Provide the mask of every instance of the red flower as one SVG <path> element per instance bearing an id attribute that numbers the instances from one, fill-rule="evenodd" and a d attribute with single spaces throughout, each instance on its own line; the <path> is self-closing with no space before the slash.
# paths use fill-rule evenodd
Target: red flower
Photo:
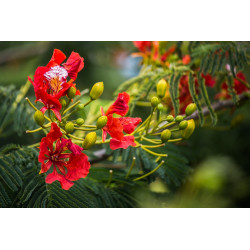
<path id="1" fill-rule="evenodd" d="M 182 63 L 185 65 L 189 64 L 191 60 L 190 54 L 189 56 L 188 54 L 186 55 L 182 58 Z"/>
<path id="2" fill-rule="evenodd" d="M 40 150 L 38 159 L 42 164 L 40 173 L 44 173 L 48 171 L 53 164 L 53 172 L 47 175 L 46 179 L 46 183 L 50 184 L 58 179 L 63 189 L 68 190 L 75 183 L 71 182 L 78 180 L 87 176 L 89 172 L 90 164 L 88 161 L 88 157 L 80 151 L 84 150 L 79 146 L 75 144 L 69 139 L 64 139 L 60 130 L 56 123 L 52 123 L 50 132 L 41 140 L 40 146 Z M 54 141 L 55 143 L 55 147 L 53 147 Z"/>
<path id="3" fill-rule="evenodd" d="M 66 62 L 62 66 L 60 65 L 66 58 L 65 54 L 59 50 L 55 49 L 52 57 L 47 66 L 43 67 L 38 67 L 35 73 L 33 82 L 30 77 L 28 77 L 29 81 L 33 84 L 35 92 L 36 97 L 36 101 L 42 102 L 45 106 L 40 110 L 44 113 L 48 109 L 52 110 L 56 114 L 57 119 L 61 121 L 61 116 L 59 111 L 62 107 L 58 99 L 67 94 L 67 90 L 71 87 L 75 87 L 74 80 L 76 80 L 78 72 L 81 71 L 84 66 L 83 58 L 79 56 L 79 53 L 72 52 L 70 56 Z M 76 94 L 80 96 L 80 92 L 78 89 Z M 67 83 L 67 77 L 72 79 Z"/>
<path id="4" fill-rule="evenodd" d="M 215 78 L 213 78 L 210 74 L 204 75 L 202 72 L 201 76 L 203 76 L 201 77 L 205 79 L 205 85 L 210 87 L 214 87 L 214 86 L 216 82 Z"/>
<path id="5" fill-rule="evenodd" d="M 215 98 L 226 99 L 230 99 L 231 97 L 228 91 L 228 86 L 225 81 L 222 85 L 222 89 L 221 93 L 217 94 L 215 97 Z M 240 80 L 234 79 L 234 88 L 236 92 L 238 95 L 244 93 L 242 92 L 248 91 L 248 88 L 239 81 Z M 240 72 L 235 76 L 238 78 L 243 79 L 241 80 L 246 81 L 246 79 L 245 75 L 241 72 Z"/>
<path id="6" fill-rule="evenodd" d="M 144 53 L 151 50 L 151 45 L 152 47 L 151 41 L 135 41 L 133 42 L 134 44 L 140 51 Z"/>
<path id="7" fill-rule="evenodd" d="M 111 137 L 110 144 L 110 148 L 113 150 L 120 148 L 124 148 L 125 149 L 129 146 L 134 146 L 136 145 L 134 141 L 134 136 L 124 136 L 123 132 L 130 134 L 134 131 L 137 125 L 141 122 L 141 118 L 124 117 L 127 113 L 129 109 L 128 103 L 130 98 L 128 94 L 124 92 L 119 94 L 116 100 L 108 109 L 106 113 L 104 113 L 102 106 L 101 108 L 101 112 L 103 116 L 107 116 L 108 121 L 107 122 L 106 126 L 104 126 L 103 131 L 102 140 L 105 141 L 108 132 L 112 138 Z M 117 114 L 123 116 L 119 118 L 113 117 L 113 114 Z"/>

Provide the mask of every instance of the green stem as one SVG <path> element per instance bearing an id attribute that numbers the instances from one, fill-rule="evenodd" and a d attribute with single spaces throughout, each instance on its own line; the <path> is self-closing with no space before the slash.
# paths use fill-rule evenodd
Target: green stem
<path id="1" fill-rule="evenodd" d="M 152 151 L 148 149 L 143 146 L 141 146 L 141 148 L 151 154 L 160 157 L 158 156 L 163 157 L 167 157 L 167 154 L 160 154 Z"/>
<path id="2" fill-rule="evenodd" d="M 89 101 L 84 104 L 84 108 L 85 107 L 93 101 L 91 98 Z"/>
<path id="3" fill-rule="evenodd" d="M 87 131 L 94 131 L 98 129 L 96 128 L 89 128 L 91 129 L 79 128 L 75 127 L 76 130 Z"/>
<path id="4" fill-rule="evenodd" d="M 63 115 L 73 108 L 81 102 L 79 101 L 78 101 L 72 105 L 63 112 Z"/>
<path id="5" fill-rule="evenodd" d="M 26 98 L 25 98 L 28 103 L 34 110 L 38 111 L 38 110 L 31 102 L 27 96 Z M 45 119 L 46 119 L 51 122 L 51 120 L 45 115 L 44 114 Z"/>
<path id="6" fill-rule="evenodd" d="M 148 134 L 148 130 L 151 122 L 152 116 L 154 115 L 154 111 L 157 109 L 155 108 L 154 107 L 152 111 L 149 119 L 146 126 L 145 127 L 146 134 Z"/>
<path id="7" fill-rule="evenodd" d="M 108 183 L 107 182 L 106 187 L 109 187 L 111 183 L 112 179 L 113 171 L 111 170 L 108 172 L 110 173 Z"/>
<path id="8" fill-rule="evenodd" d="M 82 126 L 78 126 L 81 127 L 94 128 L 98 128 L 94 125 L 80 125 Z"/>
<path id="9" fill-rule="evenodd" d="M 160 164 L 154 169 L 148 173 L 140 177 L 133 179 L 133 181 L 137 181 L 142 179 L 152 174 L 158 170 L 164 163 L 164 160 L 162 160 Z"/>
<path id="10" fill-rule="evenodd" d="M 149 139 L 143 136 L 141 136 L 142 139 L 151 143 L 155 144 L 159 144 L 160 143 L 152 139 Z"/>
<path id="11" fill-rule="evenodd" d="M 136 158 L 137 157 L 133 157 L 133 160 L 129 170 L 125 178 L 128 179 L 129 176 L 132 171 L 135 164 Z"/>
<path id="12" fill-rule="evenodd" d="M 143 145 L 143 147 L 148 148 L 158 148 L 163 146 L 166 144 L 160 144 L 158 145 Z"/>
<path id="13" fill-rule="evenodd" d="M 72 112 L 68 114 L 61 118 L 63 119 L 61 120 L 66 119 L 72 115 L 72 114 L 76 113 L 76 110 L 73 110 Z"/>
<path id="14" fill-rule="evenodd" d="M 141 129 L 146 123 L 150 118 L 150 116 L 148 116 L 148 118 L 138 127 L 137 128 L 131 135 L 133 135 L 139 131 L 139 129 Z"/>
<path id="15" fill-rule="evenodd" d="M 183 138 L 176 138 L 178 139 L 173 139 L 167 141 L 169 142 L 178 142 L 183 140 Z"/>
<path id="16" fill-rule="evenodd" d="M 40 145 L 40 143 L 34 143 L 36 144 L 29 145 L 28 148 L 36 147 Z"/>

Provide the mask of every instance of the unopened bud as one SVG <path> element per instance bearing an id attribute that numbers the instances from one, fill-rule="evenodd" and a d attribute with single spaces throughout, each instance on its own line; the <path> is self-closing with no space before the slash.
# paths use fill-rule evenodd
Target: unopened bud
<path id="1" fill-rule="evenodd" d="M 41 126 L 43 126 L 44 122 L 45 122 L 45 118 L 43 113 L 39 110 L 37 110 L 34 115 L 34 118 L 37 124 Z"/>
<path id="2" fill-rule="evenodd" d="M 96 132 L 91 132 L 87 134 L 84 140 L 82 145 L 83 149 L 87 150 L 88 149 L 92 147 L 95 143 L 97 139 L 97 137 Z"/>
<path id="3" fill-rule="evenodd" d="M 102 94 L 104 90 L 104 86 L 103 82 L 97 82 L 99 83 L 95 83 L 92 88 L 90 92 L 90 96 L 92 100 L 95 100 L 99 98 Z"/>
<path id="4" fill-rule="evenodd" d="M 74 87 L 70 87 L 67 92 L 67 94 L 70 99 L 74 98 L 76 93 L 76 89 Z"/>
<path id="5" fill-rule="evenodd" d="M 165 79 L 161 79 L 157 84 L 157 88 L 156 86 L 157 92 L 157 96 L 161 98 L 163 98 L 165 96 L 167 88 L 167 83 Z"/>
<path id="6" fill-rule="evenodd" d="M 71 122 L 67 122 L 69 123 L 66 123 L 65 127 L 65 131 L 68 133 L 72 133 L 74 130 L 74 124 Z"/>
<path id="7" fill-rule="evenodd" d="M 96 125 L 98 129 L 100 129 L 104 127 L 107 123 L 107 116 L 102 116 L 98 118 Z"/>
<path id="8" fill-rule="evenodd" d="M 67 103 L 65 99 L 63 97 L 62 99 L 61 97 L 60 102 L 63 108 L 64 107 L 65 107 Z"/>
<path id="9" fill-rule="evenodd" d="M 84 109 L 84 104 L 81 104 L 77 105 L 76 109 L 77 107 L 77 111 L 79 111 L 83 109 Z"/>
<path id="10" fill-rule="evenodd" d="M 177 117 L 176 115 L 175 121 L 177 122 L 181 122 L 183 120 L 183 116 L 182 115 L 178 115 Z"/>
<path id="11" fill-rule="evenodd" d="M 191 103 L 186 107 L 185 112 L 187 116 L 188 116 L 194 113 L 194 112 L 197 108 L 196 104 L 195 103 Z"/>
<path id="12" fill-rule="evenodd" d="M 181 132 L 182 136 L 184 139 L 188 139 L 190 137 L 194 131 L 195 127 L 195 123 L 193 119 L 186 121 L 188 122 L 188 126 L 183 130 Z"/>
<path id="13" fill-rule="evenodd" d="M 151 102 L 152 107 L 154 107 L 155 108 L 159 103 L 160 102 L 158 98 L 156 97 L 152 97 Z"/>
<path id="14" fill-rule="evenodd" d="M 157 105 L 157 109 L 160 111 L 162 111 L 164 107 L 163 104 L 160 103 Z"/>
<path id="15" fill-rule="evenodd" d="M 171 135 L 171 131 L 167 129 L 165 130 L 161 133 L 161 139 L 164 144 L 166 142 L 170 139 Z"/>
<path id="16" fill-rule="evenodd" d="M 184 120 L 180 122 L 179 125 L 179 129 L 182 130 L 186 128 L 187 128 L 188 124 L 189 123 L 185 120 Z"/>
<path id="17" fill-rule="evenodd" d="M 80 125 L 84 124 L 84 119 L 80 118 L 79 117 L 76 121 L 76 123 L 78 126 L 82 126 Z"/>
<path id="18" fill-rule="evenodd" d="M 172 115 L 168 115 L 166 119 L 168 122 L 173 122 L 174 121 L 174 117 Z"/>

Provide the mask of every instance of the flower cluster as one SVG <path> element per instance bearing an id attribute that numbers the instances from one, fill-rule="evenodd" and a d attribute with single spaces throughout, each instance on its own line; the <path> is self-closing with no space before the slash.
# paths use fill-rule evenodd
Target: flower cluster
<path id="1" fill-rule="evenodd" d="M 101 143 L 106 143 L 110 142 L 110 148 L 113 150 L 120 148 L 125 149 L 130 146 L 136 146 L 134 136 L 130 135 L 141 121 L 141 118 L 125 117 L 129 109 L 128 105 L 130 96 L 124 92 L 119 94 L 116 100 L 108 109 L 105 114 L 101 106 L 102 119 L 98 119 L 96 125 L 85 125 L 82 117 L 72 121 L 67 121 L 73 113 L 83 108 L 100 97 L 103 93 L 104 87 L 102 82 L 96 83 L 92 88 L 89 95 L 90 99 L 86 104 L 80 104 L 80 100 L 68 107 L 75 95 L 80 95 L 80 91 L 77 90 L 74 82 L 77 78 L 78 73 L 84 68 L 84 59 L 78 53 L 72 52 L 67 61 L 63 63 L 66 58 L 65 54 L 56 48 L 48 64 L 44 67 L 38 67 L 35 72 L 34 80 L 28 77 L 34 88 L 36 98 L 36 102 L 40 102 L 44 105 L 39 111 L 27 98 L 28 102 L 36 111 L 34 117 L 35 120 L 41 127 L 33 131 L 27 131 L 27 133 L 31 133 L 39 131 L 43 129 L 47 135 L 41 141 L 39 145 L 40 150 L 38 159 L 41 164 L 41 174 L 49 172 L 46 178 L 46 183 L 51 183 L 55 181 L 59 181 L 63 189 L 67 190 L 74 185 L 74 181 L 84 178 L 88 175 L 90 167 L 87 155 L 81 151 L 88 149 L 95 144 L 97 139 L 96 130 L 101 129 L 103 133 Z M 91 131 L 83 139 L 72 134 L 76 128 L 85 132 Z M 82 148 L 81 146 L 71 140 L 82 141 Z M 111 136 L 111 140 L 106 140 L 107 134 Z M 47 109 L 50 117 L 44 115 Z M 44 125 L 45 118 L 50 122 Z M 63 115 L 75 108 L 76 109 L 64 116 Z M 67 103 L 64 98 L 69 98 Z M 47 134 L 46 129 L 51 129 Z M 114 117 L 115 114 L 122 117 Z M 50 112 L 54 112 L 54 117 Z"/>
<path id="2" fill-rule="evenodd" d="M 168 48 L 166 48 L 167 46 L 167 42 L 163 41 L 134 41 L 134 46 L 141 52 L 137 53 L 133 53 L 133 56 L 139 56 L 143 57 L 146 63 L 149 62 L 154 64 L 154 63 L 169 67 L 170 64 L 169 61 L 170 56 L 176 51 L 176 47 L 177 46 L 173 45 Z M 189 55 L 185 55 L 180 62 L 184 64 L 188 64 L 191 60 L 190 56 Z"/>

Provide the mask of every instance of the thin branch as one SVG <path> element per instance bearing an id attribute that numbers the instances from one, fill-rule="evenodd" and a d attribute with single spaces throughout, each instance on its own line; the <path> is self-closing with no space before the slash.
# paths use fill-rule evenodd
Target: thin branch
<path id="1" fill-rule="evenodd" d="M 212 109 L 213 107 L 214 111 L 218 111 L 226 108 L 230 108 L 236 106 L 233 102 L 232 100 L 219 100 L 219 101 L 213 104 L 212 105 Z M 239 103 L 238 105 L 243 102 L 249 99 L 250 99 L 250 91 L 242 94 L 238 95 L 239 99 Z M 198 111 L 195 111 L 193 114 L 185 118 L 185 120 L 193 119 L 195 120 L 199 118 L 198 115 Z M 204 115 L 205 116 L 209 115 L 209 112 L 208 107 L 204 107 L 202 110 L 202 112 Z"/>

